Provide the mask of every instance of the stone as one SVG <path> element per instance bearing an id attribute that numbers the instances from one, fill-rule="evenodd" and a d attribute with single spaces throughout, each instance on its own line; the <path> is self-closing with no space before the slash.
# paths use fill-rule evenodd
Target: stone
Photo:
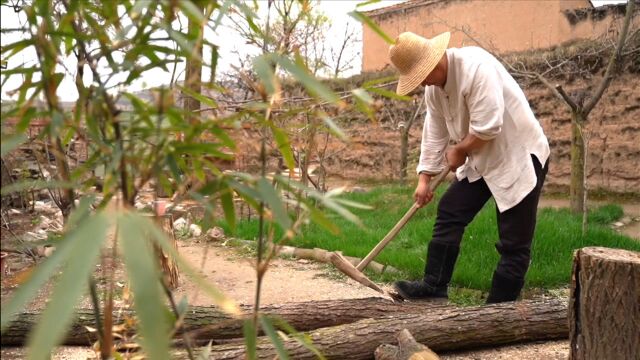
<path id="1" fill-rule="evenodd" d="M 175 230 L 182 231 L 186 228 L 187 228 L 187 221 L 183 218 L 181 217 L 174 221 L 173 225 Z"/>
<path id="2" fill-rule="evenodd" d="M 222 228 L 218 227 L 213 227 L 207 231 L 207 238 L 213 241 L 220 241 L 224 239 L 225 237 L 224 231 Z"/>
<path id="3" fill-rule="evenodd" d="M 191 236 L 196 237 L 198 237 L 202 235 L 202 230 L 200 226 L 196 224 L 191 224 L 189 227 L 189 229 Z"/>

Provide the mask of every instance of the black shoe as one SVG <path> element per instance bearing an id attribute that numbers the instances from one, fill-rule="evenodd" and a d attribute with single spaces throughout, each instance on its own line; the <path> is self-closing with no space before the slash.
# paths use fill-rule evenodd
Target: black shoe
<path id="1" fill-rule="evenodd" d="M 417 281 L 398 281 L 394 283 L 394 288 L 398 293 L 401 296 L 405 299 L 412 300 L 448 300 L 447 290 L 447 286 L 441 287 L 433 287 L 429 285 L 423 280 L 419 280 Z"/>
<path id="2" fill-rule="evenodd" d="M 518 297 L 524 284 L 524 279 L 514 279 L 501 274 L 497 272 L 494 272 L 492 283 L 492 286 L 486 301 L 487 304 L 515 301 Z"/>

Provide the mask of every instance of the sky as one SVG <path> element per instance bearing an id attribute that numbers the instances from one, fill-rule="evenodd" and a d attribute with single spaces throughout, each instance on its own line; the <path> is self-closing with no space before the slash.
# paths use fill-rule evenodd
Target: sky
<path id="1" fill-rule="evenodd" d="M 331 20 L 331 26 L 326 39 L 342 39 L 346 27 L 355 28 L 359 35 L 357 39 L 361 39 L 362 25 L 356 20 L 350 17 L 348 13 L 356 8 L 356 4 L 364 2 L 360 0 L 322 0 L 319 5 L 319 9 Z M 251 54 L 251 48 L 243 44 L 242 38 L 230 31 L 224 31 L 221 37 L 211 34 L 206 35 L 208 39 L 219 46 L 220 59 L 218 65 L 219 72 L 230 71 L 232 63 L 237 62 L 236 52 Z M 130 84 L 128 90 L 135 91 L 150 87 L 160 86 L 169 82 L 171 75 L 158 68 L 144 74 L 142 81 Z M 1 6 L 1 28 L 8 28 L 17 27 L 26 20 L 23 13 L 16 13 L 9 7 Z M 65 77 L 58 89 L 58 96 L 64 101 L 74 101 L 77 97 L 73 76 Z M 360 56 L 362 44 L 359 42 L 346 49 L 347 57 L 358 56 L 353 71 L 344 75 L 350 75 L 360 72 L 361 61 Z M 21 85 L 20 77 L 14 76 L 2 87 L 0 95 L 4 100 L 12 97 L 6 93 Z M 34 63 L 36 58 L 34 53 L 23 52 L 23 54 L 11 60 L 9 69 L 22 63 Z M 403 1 L 401 0 L 383 0 L 376 4 L 370 5 L 361 9 L 367 10 L 392 5 Z M 20 40 L 20 34 L 3 34 L 0 42 L 4 45 Z M 625 0 L 593 0 L 594 6 L 625 2 Z M 75 69 L 75 59 L 69 58 L 64 61 L 68 73 L 73 73 Z M 260 5 L 266 5 L 266 1 L 260 0 Z M 91 79 L 87 77 L 84 82 L 90 83 Z M 179 72 L 185 67 L 178 67 Z M 262 10 L 258 15 L 266 13 Z M 206 72 L 202 75 L 207 78 Z"/>

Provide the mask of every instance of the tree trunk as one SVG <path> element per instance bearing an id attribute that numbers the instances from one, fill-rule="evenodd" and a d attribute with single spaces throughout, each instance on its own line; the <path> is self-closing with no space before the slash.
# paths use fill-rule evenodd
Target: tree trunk
<path id="1" fill-rule="evenodd" d="M 570 203 L 571 209 L 574 214 L 580 214 L 583 212 L 584 202 L 584 177 L 586 176 L 584 166 L 584 156 L 585 152 L 584 141 L 581 130 L 584 125 L 584 120 L 585 120 L 579 112 L 572 112 L 571 131 L 571 149 L 570 153 L 571 157 L 570 199 Z"/>
<path id="2" fill-rule="evenodd" d="M 640 352 L 640 253 L 618 249 L 610 249 L 599 247 L 589 247 L 577 250 L 574 260 L 569 309 L 570 339 L 570 359 L 576 360 L 591 359 L 637 359 Z"/>
<path id="3" fill-rule="evenodd" d="M 159 246 L 154 244 L 155 251 L 160 263 L 160 266 L 163 272 L 164 280 L 170 290 L 176 289 L 179 285 L 179 270 L 176 260 L 163 251 Z M 178 252 L 178 245 L 173 226 L 173 218 L 171 214 L 159 214 L 154 217 L 155 220 L 167 236 L 176 253 Z"/>
<path id="4" fill-rule="evenodd" d="M 316 330 L 307 335 L 317 349 L 328 359 L 372 359 L 376 349 L 380 344 L 393 342 L 398 332 L 405 329 L 414 334 L 416 341 L 426 345 L 434 351 L 444 351 L 529 341 L 563 339 L 568 337 L 567 305 L 565 301 L 557 300 L 531 301 L 514 302 L 467 308 L 440 308 L 428 311 L 363 320 L 350 324 Z M 244 342 L 211 346 L 210 358 L 219 360 L 228 359 L 245 359 L 245 346 Z M 316 359 L 316 355 L 295 339 L 284 340 L 284 345 L 292 359 Z M 262 359 L 272 359 L 277 356 L 276 350 L 267 338 L 260 338 L 257 344 L 258 357 Z M 186 358 L 186 353 L 176 353 L 177 358 Z M 425 304 L 423 309 L 428 310 L 431 306 Z"/>
<path id="5" fill-rule="evenodd" d="M 186 60 L 185 81 L 185 87 L 197 94 L 201 93 L 202 58 L 203 52 L 203 27 L 204 21 L 202 22 L 193 19 L 189 16 L 188 23 L 188 34 L 196 39 L 191 55 Z M 190 122 L 195 122 L 197 117 L 191 115 L 192 112 L 200 110 L 200 101 L 184 93 L 184 109 L 190 113 Z M 204 9 L 203 2 L 195 2 L 194 4 L 202 14 Z"/>
<path id="6" fill-rule="evenodd" d="M 401 135 L 400 158 L 401 156 L 400 163 L 400 182 L 405 183 L 407 177 L 408 157 L 408 140 L 410 127 L 406 126 L 408 127 L 401 129 Z"/>
<path id="7" fill-rule="evenodd" d="M 417 302 L 398 304 L 382 298 L 371 298 L 304 302 L 265 306 L 261 309 L 261 313 L 279 317 L 286 321 L 298 331 L 304 331 L 350 323 L 367 318 L 377 318 L 396 314 L 417 313 L 453 307 L 448 305 L 429 305 Z M 228 339 L 242 337 L 243 320 L 232 318 L 219 311 L 216 307 L 193 306 L 187 311 L 183 326 L 176 335 L 177 336 L 187 331 L 192 339 Z M 25 312 L 18 315 L 15 320 L 2 335 L 0 339 L 2 345 L 20 345 L 24 343 L 28 334 L 39 319 L 41 313 L 35 312 Z M 92 309 L 79 309 L 74 323 L 71 327 L 63 344 L 70 345 L 91 345 L 96 339 L 95 334 L 89 333 L 84 326 L 95 327 L 95 321 Z M 114 315 L 115 323 L 119 323 L 117 319 L 134 318 L 135 313 L 131 310 L 119 310 Z M 247 314 L 252 310 L 252 306 L 245 305 L 241 307 Z"/>

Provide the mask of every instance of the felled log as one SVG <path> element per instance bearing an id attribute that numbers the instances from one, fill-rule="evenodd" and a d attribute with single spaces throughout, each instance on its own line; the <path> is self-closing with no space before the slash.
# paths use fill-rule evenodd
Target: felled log
<path id="1" fill-rule="evenodd" d="M 384 344 L 380 345 L 376 350 L 374 354 L 375 360 L 439 360 L 439 356 L 426 346 L 415 341 L 415 339 L 407 329 L 404 329 L 397 334 L 398 345 Z"/>
<path id="2" fill-rule="evenodd" d="M 580 360 L 587 359 L 638 359 L 640 352 L 640 253 L 625 250 L 596 247 L 588 247 L 576 251 L 574 257 L 569 310 L 570 338 L 570 359 Z"/>
<path id="3" fill-rule="evenodd" d="M 420 313 L 402 314 L 374 319 L 367 319 L 348 324 L 319 329 L 307 334 L 315 347 L 328 359 L 370 359 L 375 350 L 380 344 L 392 342 L 399 331 L 406 329 L 410 331 L 418 342 L 426 344 L 434 351 L 456 350 L 521 342 L 560 339 L 568 338 L 567 301 L 556 300 L 545 300 L 514 302 L 465 308 L 439 308 Z M 245 346 L 243 342 L 212 346 L 209 353 L 212 360 L 244 359 Z M 282 341 L 291 358 L 300 359 L 315 359 L 316 355 L 295 339 Z M 278 355 L 270 340 L 261 336 L 257 344 L 257 351 L 260 359 L 272 359 Z M 180 358 L 185 358 L 187 354 L 175 354 Z"/>
<path id="4" fill-rule="evenodd" d="M 398 304 L 382 298 L 372 298 L 332 300 L 292 303 L 278 305 L 262 306 L 262 313 L 277 316 L 283 319 L 300 332 L 354 322 L 361 319 L 382 317 L 386 315 L 427 312 L 437 308 L 452 307 L 448 305 L 434 305 L 422 303 L 410 303 Z M 184 320 L 184 326 L 177 332 L 176 336 L 188 331 L 190 337 L 195 340 L 226 339 L 242 337 L 242 330 L 243 320 L 232 318 L 219 311 L 216 307 L 194 306 L 189 309 Z M 74 323 L 71 327 L 63 344 L 68 345 L 89 345 L 97 340 L 96 335 L 87 331 L 86 326 L 96 328 L 92 309 L 79 309 Z M 2 345 L 22 345 L 30 331 L 38 320 L 40 312 L 24 312 L 16 316 L 16 320 L 7 329 L 0 338 Z M 131 318 L 135 315 L 132 310 L 120 310 L 113 316 L 117 325 L 119 319 Z M 240 306 L 246 313 L 250 313 L 252 307 L 248 305 Z"/>
<path id="5" fill-rule="evenodd" d="M 331 263 L 330 255 L 334 252 L 318 248 L 311 249 L 301 248 L 283 245 L 277 247 L 277 254 L 289 256 L 299 259 L 306 259 L 326 263 Z M 372 260 L 367 266 L 366 269 L 375 273 L 380 274 L 386 273 L 391 274 L 400 274 L 401 272 L 397 269 L 389 265 L 382 264 Z M 361 258 L 348 256 L 342 256 L 356 267 L 362 260 Z M 235 240 L 241 244 L 252 245 L 256 243 L 248 240 Z"/>

